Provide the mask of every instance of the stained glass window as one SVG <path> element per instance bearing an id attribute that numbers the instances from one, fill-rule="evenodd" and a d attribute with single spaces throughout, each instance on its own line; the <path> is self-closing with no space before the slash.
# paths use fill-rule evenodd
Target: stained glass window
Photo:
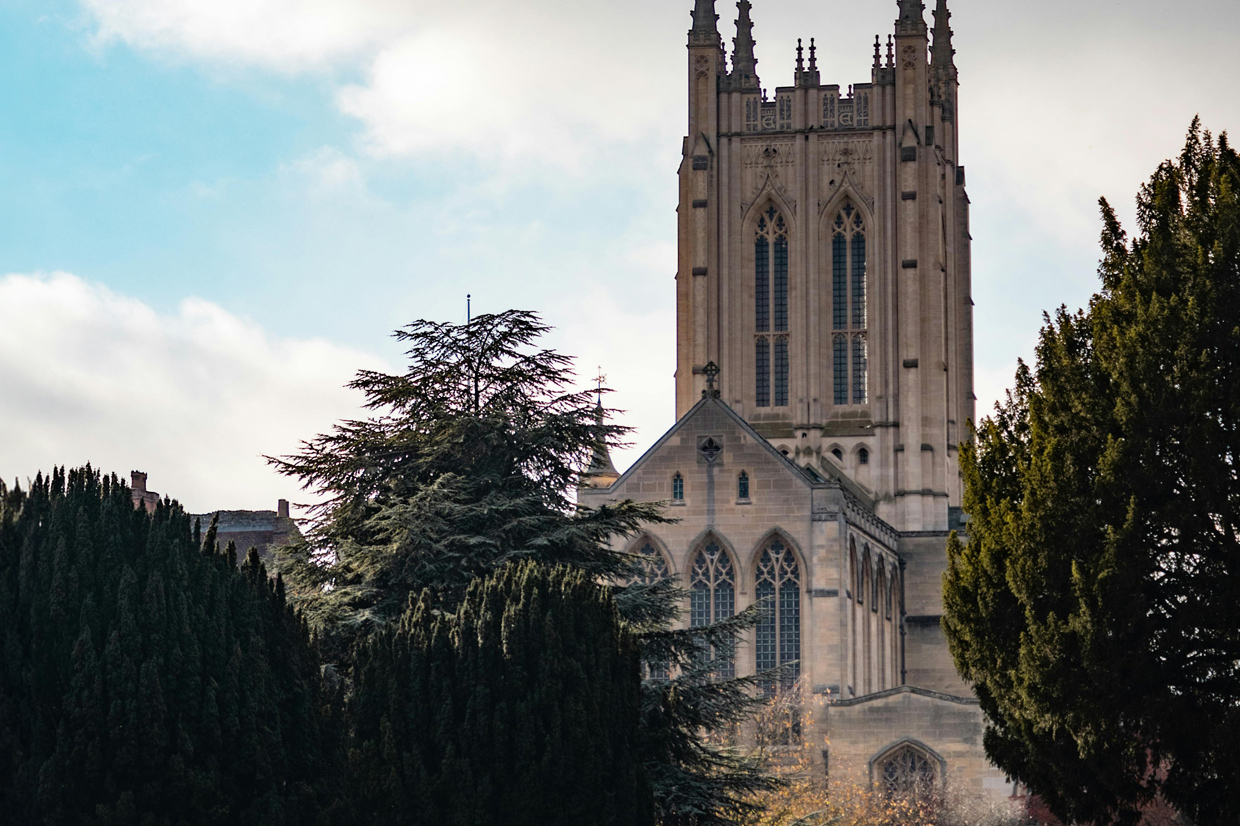
<path id="1" fill-rule="evenodd" d="M 848 385 L 847 338 L 843 335 L 836 335 L 833 339 L 833 394 L 834 404 L 843 405 L 848 403 Z"/>
<path id="2" fill-rule="evenodd" d="M 832 326 L 834 330 L 849 331 L 852 345 L 835 340 L 833 344 L 833 400 L 836 405 L 868 403 L 868 381 L 865 336 L 868 323 L 867 288 L 867 249 L 865 225 L 861 212 L 846 202 L 832 224 L 831 274 L 832 286 Z M 851 371 L 849 360 L 851 352 Z"/>
<path id="3" fill-rule="evenodd" d="M 774 251 L 774 330 L 782 332 L 788 330 L 788 241 L 786 235 L 780 235 L 776 237 Z M 779 223 L 782 227 L 782 218 Z"/>
<path id="4" fill-rule="evenodd" d="M 868 382 L 867 378 L 868 366 L 868 359 L 866 338 L 864 333 L 858 333 L 853 336 L 853 404 L 865 404 L 868 400 Z"/>
<path id="5" fill-rule="evenodd" d="M 853 233 L 852 244 L 852 324 L 854 328 L 865 329 L 867 311 L 866 304 L 866 237 L 859 231 Z M 857 215 L 858 222 L 861 215 Z"/>
<path id="6" fill-rule="evenodd" d="M 841 232 L 837 232 L 834 236 L 832 244 L 832 290 L 833 312 L 833 328 L 839 330 L 847 328 L 847 277 L 846 268 L 847 244 L 845 235 Z"/>
<path id="7" fill-rule="evenodd" d="M 755 329 L 760 332 L 769 331 L 770 298 L 769 291 L 769 268 L 770 264 L 769 249 L 769 238 L 765 235 L 760 235 L 755 242 Z M 761 230 L 765 225 L 765 219 L 760 219 L 759 224 Z"/>
<path id="8" fill-rule="evenodd" d="M 766 332 L 787 332 L 789 328 L 789 244 L 788 227 L 784 218 L 774 206 L 770 206 L 758 219 L 754 247 L 755 347 L 755 378 L 756 406 L 771 407 L 771 388 L 773 371 L 775 388 L 775 406 L 786 406 L 788 402 L 788 355 L 786 341 L 781 346 L 779 338 L 774 343 L 775 362 L 772 366 L 772 343 Z"/>
<path id="9" fill-rule="evenodd" d="M 690 567 L 690 626 L 695 627 L 705 626 L 732 617 L 735 613 L 735 580 L 734 567 L 728 554 L 715 541 L 709 541 L 696 552 Z M 736 674 L 732 646 L 716 646 L 712 653 L 717 665 L 715 672 L 718 677 L 729 678 Z"/>
<path id="10" fill-rule="evenodd" d="M 756 628 L 755 649 L 757 670 L 761 672 L 784 666 L 789 666 L 780 683 L 784 687 L 790 687 L 800 673 L 800 601 L 799 568 L 793 553 L 779 539 L 770 542 L 760 555 L 756 574 L 755 599 L 767 602 L 768 609 Z M 767 694 L 773 694 L 777 686 L 773 682 L 763 687 Z"/>
<path id="11" fill-rule="evenodd" d="M 770 374 L 769 369 L 770 351 L 770 343 L 767 337 L 763 336 L 756 339 L 755 344 L 756 382 L 755 390 L 756 394 L 756 407 L 770 407 Z"/>
<path id="12" fill-rule="evenodd" d="M 627 584 L 651 585 L 670 576 L 670 569 L 664 556 L 648 538 L 638 549 L 637 554 L 640 568 L 628 579 Z M 646 675 L 652 680 L 665 681 L 670 679 L 670 666 L 666 663 L 646 663 L 645 668 Z"/>
<path id="13" fill-rule="evenodd" d="M 906 746 L 899 749 L 880 763 L 880 773 L 879 782 L 888 799 L 901 799 L 925 797 L 931 793 L 937 782 L 937 768 L 931 758 L 910 746 Z"/>
<path id="14" fill-rule="evenodd" d="M 774 359 L 774 406 L 783 407 L 789 405 L 789 369 L 788 338 L 784 336 L 775 338 Z"/>
<path id="15" fill-rule="evenodd" d="M 746 500 L 750 498 L 750 493 L 749 478 L 746 472 L 742 471 L 738 477 L 738 499 Z"/>

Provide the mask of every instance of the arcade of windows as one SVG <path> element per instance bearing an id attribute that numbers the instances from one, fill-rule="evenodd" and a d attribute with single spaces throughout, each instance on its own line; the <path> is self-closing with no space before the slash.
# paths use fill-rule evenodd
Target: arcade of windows
<path id="1" fill-rule="evenodd" d="M 801 652 L 801 603 L 800 596 L 801 580 L 799 566 L 794 554 L 779 538 L 772 538 L 761 546 L 755 576 L 754 600 L 767 600 L 770 609 L 757 626 L 755 643 L 756 667 L 759 673 L 781 667 L 785 670 L 778 685 L 772 682 L 762 687 L 769 696 L 790 685 L 799 677 Z M 736 614 L 737 569 L 732 557 L 716 540 L 707 538 L 691 555 L 688 567 L 690 627 L 700 627 L 730 618 Z M 627 579 L 627 584 L 650 584 L 670 576 L 671 570 L 666 559 L 647 538 L 637 552 L 639 571 Z M 734 651 L 717 647 L 711 654 L 716 664 L 714 671 L 718 676 L 727 678 L 736 675 Z M 650 676 L 665 679 L 667 675 L 664 667 L 655 667 Z"/>
<path id="2" fill-rule="evenodd" d="M 759 217 L 754 245 L 755 343 L 755 386 L 757 407 L 786 407 L 789 403 L 789 314 L 788 307 L 789 285 L 789 245 L 787 223 L 775 207 L 771 206 Z"/>

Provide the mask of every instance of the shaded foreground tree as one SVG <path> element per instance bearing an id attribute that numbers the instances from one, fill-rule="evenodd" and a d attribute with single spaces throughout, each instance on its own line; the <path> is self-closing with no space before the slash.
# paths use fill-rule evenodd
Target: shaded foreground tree
<path id="1" fill-rule="evenodd" d="M 961 454 L 970 524 L 967 545 L 952 537 L 945 583 L 945 625 L 957 667 L 973 683 L 989 720 L 985 748 L 996 764 L 1031 787 L 1063 821 L 1131 824 L 1157 795 L 1202 823 L 1240 823 L 1240 559 L 1240 161 L 1223 134 L 1216 142 L 1194 122 L 1180 158 L 1162 164 L 1138 195 L 1138 236 L 1130 243 L 1104 200 L 1100 291 L 1085 312 L 1058 311 L 1042 330 L 1033 371 L 1022 365 L 1005 403 L 979 425 Z"/>
<path id="2" fill-rule="evenodd" d="M 359 795 L 356 823 L 450 826 L 580 826 L 645 826 L 654 822 L 653 804 L 639 755 L 640 674 L 636 641 L 626 630 L 606 589 L 599 589 L 578 570 L 525 563 L 509 565 L 470 584 L 454 615 L 438 611 L 436 598 L 427 591 L 396 625 L 378 632 L 361 645 L 355 668 L 356 682 L 351 707 L 353 771 Z"/>
<path id="3" fill-rule="evenodd" d="M 571 568 L 595 584 L 633 582 L 613 592 L 621 618 L 639 634 L 643 659 L 657 671 L 673 665 L 674 679 L 644 683 L 640 729 L 641 757 L 663 824 L 724 824 L 751 807 L 750 794 L 772 782 L 754 761 L 725 745 L 713 744 L 703 733 L 732 731 L 755 707 L 754 679 L 717 680 L 708 651 L 731 651 L 737 633 L 758 621 L 755 610 L 705 629 L 672 630 L 683 594 L 673 582 L 642 582 L 641 561 L 611 551 L 610 540 L 665 521 L 658 506 L 627 501 L 590 510 L 575 504 L 576 485 L 597 448 L 618 443 L 628 428 L 606 423 L 592 390 L 574 390 L 570 359 L 535 344 L 548 329 L 532 312 L 510 311 L 458 325 L 418 321 L 395 334 L 408 348 L 409 365 L 401 376 L 362 371 L 349 386 L 364 392 L 370 418 L 345 422 L 303 444 L 299 454 L 271 460 L 281 472 L 297 478 L 320 499 L 304 544 L 281 552 L 282 566 L 296 601 L 324 637 L 335 663 L 348 674 L 351 646 L 396 623 L 409 602 L 453 614 L 473 583 L 516 561 Z"/>
<path id="4" fill-rule="evenodd" d="M 304 625 L 286 604 L 281 581 L 271 582 L 254 552 L 238 571 L 232 547 L 219 553 L 211 529 L 202 548 L 188 515 L 174 502 L 162 502 L 153 515 L 133 506 L 129 489 L 114 476 L 105 477 L 88 467 L 37 478 L 28 492 L 0 485 L 0 809 L 11 823 L 33 824 L 311 824 L 324 817 L 342 763 L 332 718 L 318 693 L 318 665 Z"/>

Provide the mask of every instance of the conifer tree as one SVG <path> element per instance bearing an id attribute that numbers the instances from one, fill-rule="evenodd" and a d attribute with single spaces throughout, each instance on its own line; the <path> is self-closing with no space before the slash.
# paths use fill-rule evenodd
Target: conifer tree
<path id="1" fill-rule="evenodd" d="M 351 701 L 353 772 L 360 790 L 356 818 L 365 823 L 482 826 L 501 822 L 513 826 L 633 826 L 653 823 L 653 806 L 639 758 L 640 680 L 636 642 L 624 628 L 606 589 L 599 589 L 579 571 L 523 563 L 510 565 L 471 583 L 453 615 L 436 610 L 437 599 L 425 592 L 398 624 L 374 635 L 359 650 L 355 691 Z"/>
<path id="2" fill-rule="evenodd" d="M 350 645 L 396 623 L 411 599 L 452 613 L 473 583 L 515 561 L 570 567 L 597 585 L 633 580 L 642 562 L 611 551 L 610 540 L 665 521 L 659 506 L 628 501 L 592 509 L 575 504 L 576 485 L 598 446 L 616 444 L 628 429 L 604 421 L 592 390 L 574 390 L 570 359 L 535 344 L 548 329 L 532 312 L 510 311 L 458 325 L 418 321 L 395 334 L 408 348 L 409 365 L 401 376 L 364 371 L 349 385 L 365 394 L 371 417 L 343 423 L 304 444 L 299 454 L 271 460 L 281 472 L 297 478 L 319 498 L 305 544 L 280 551 L 281 566 L 297 603 L 329 644 L 334 665 L 348 672 Z M 757 705 L 754 678 L 719 680 L 705 651 L 729 651 L 738 634 L 757 623 L 759 607 L 708 629 L 672 630 L 685 594 L 674 582 L 617 587 L 614 597 L 622 617 L 639 634 L 646 663 L 676 666 L 674 679 L 644 684 L 641 721 L 641 753 L 662 823 L 701 826 L 730 822 L 749 807 L 749 793 L 772 783 L 756 762 L 711 741 L 707 735 L 731 732 Z"/>
<path id="3" fill-rule="evenodd" d="M 32 824 L 304 824 L 327 816 L 341 753 L 322 709 L 316 658 L 305 626 L 286 603 L 281 581 L 271 581 L 254 553 L 238 572 L 231 554 L 220 554 L 209 529 L 209 542 L 200 549 L 187 513 L 167 499 L 151 514 L 133 506 L 130 490 L 114 476 L 106 477 L 89 467 L 37 477 L 28 491 L 0 486 L 0 810 L 13 822 Z"/>
<path id="4" fill-rule="evenodd" d="M 989 722 L 985 749 L 998 766 L 1033 788 L 1064 821 L 1135 824 L 1142 807 L 1158 795 L 1202 823 L 1240 823 L 1240 600 L 1240 340 L 1240 160 L 1223 135 L 1216 142 L 1194 122 L 1182 155 L 1162 165 L 1138 195 L 1138 236 L 1129 243 L 1110 207 L 1103 201 L 1101 289 L 1085 312 L 1059 311 L 1042 330 L 1033 371 L 1022 365 L 1005 404 L 980 424 L 960 455 L 970 519 L 967 544 L 952 538 L 945 584 L 945 625 L 956 664 L 974 685 Z"/>

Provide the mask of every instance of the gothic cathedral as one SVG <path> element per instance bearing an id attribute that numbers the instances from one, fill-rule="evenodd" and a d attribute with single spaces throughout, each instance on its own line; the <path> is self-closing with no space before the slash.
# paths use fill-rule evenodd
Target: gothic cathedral
<path id="1" fill-rule="evenodd" d="M 813 731 L 830 742 L 822 757 L 831 773 L 898 789 L 911 783 L 949 783 L 998 797 L 1011 789 L 982 751 L 983 720 L 975 698 L 953 668 L 940 622 L 947 534 L 964 528 L 957 447 L 974 415 L 968 205 L 957 134 L 957 77 L 946 0 L 938 0 L 931 34 L 920 0 L 900 0 L 894 35 L 875 43 L 871 78 L 845 87 L 820 82 L 814 41 L 797 47 L 793 83 L 767 94 L 758 76 L 749 0 L 740 0 L 729 62 L 712 0 L 696 0 L 688 42 L 689 113 L 679 173 L 677 304 L 676 424 L 631 468 L 620 475 L 600 456 L 580 495 L 584 505 L 622 499 L 666 501 L 679 523 L 650 530 L 623 549 L 649 556 L 652 575 L 677 576 L 690 593 L 686 622 L 708 624 L 764 599 L 771 611 L 725 669 L 751 674 L 784 665 L 804 689 L 827 699 Z"/>

